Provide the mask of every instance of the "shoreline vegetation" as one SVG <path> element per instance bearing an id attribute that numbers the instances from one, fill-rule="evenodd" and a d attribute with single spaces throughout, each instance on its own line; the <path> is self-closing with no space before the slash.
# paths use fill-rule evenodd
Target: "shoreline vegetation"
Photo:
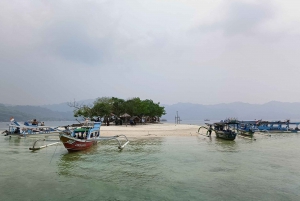
<path id="1" fill-rule="evenodd" d="M 85 119 L 94 120 L 98 119 L 107 124 L 113 123 L 121 125 L 125 122 L 129 121 L 131 125 L 135 125 L 138 123 L 149 123 L 160 122 L 161 116 L 166 114 L 165 108 L 162 106 L 160 106 L 160 102 L 155 103 L 150 99 L 142 100 L 138 97 L 132 98 L 126 100 L 114 97 L 102 97 L 96 99 L 92 105 L 82 105 L 75 101 L 67 104 L 73 109 L 74 117 L 81 117 Z"/>

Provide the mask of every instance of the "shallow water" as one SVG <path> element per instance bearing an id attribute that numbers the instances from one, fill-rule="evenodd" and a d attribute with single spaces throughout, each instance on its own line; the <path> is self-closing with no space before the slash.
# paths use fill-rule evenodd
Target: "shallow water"
<path id="1" fill-rule="evenodd" d="M 276 134 L 271 137 L 264 135 L 256 135 L 257 141 L 247 140 L 239 137 L 234 141 L 225 141 L 217 139 L 213 136 L 209 138 L 202 136 L 157 138 L 132 140 L 121 153 L 114 143 L 101 143 L 87 151 L 68 153 L 62 145 L 53 146 L 34 152 L 28 150 L 35 139 L 24 139 L 0 137 L 0 190 L 1 200 L 38 200 L 147 200 L 255 200 L 300 200 L 300 145 L 300 134 Z"/>

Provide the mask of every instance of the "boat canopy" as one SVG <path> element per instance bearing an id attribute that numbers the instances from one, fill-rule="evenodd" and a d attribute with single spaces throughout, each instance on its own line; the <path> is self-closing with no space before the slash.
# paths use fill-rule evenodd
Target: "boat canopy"
<path id="1" fill-rule="evenodd" d="M 100 136 L 100 132 L 101 122 L 93 122 L 93 126 L 87 125 L 89 126 L 83 126 L 74 130 L 71 135 L 71 136 L 76 138 L 76 137 L 80 139 L 89 139 L 93 137 L 98 137 Z"/>

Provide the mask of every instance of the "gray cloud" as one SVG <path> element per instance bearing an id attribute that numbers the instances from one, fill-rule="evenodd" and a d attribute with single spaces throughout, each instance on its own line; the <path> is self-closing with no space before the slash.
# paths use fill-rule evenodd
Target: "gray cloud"
<path id="1" fill-rule="evenodd" d="M 224 24 L 224 32 L 226 35 L 233 36 L 237 34 L 252 34 L 256 33 L 257 29 L 259 29 L 259 25 L 262 25 L 265 21 L 270 19 L 271 17 L 272 19 L 272 6 L 267 4 L 268 5 L 262 4 L 252 4 L 239 2 L 235 2 L 230 5 L 228 12 L 228 16 Z"/>
<path id="2" fill-rule="evenodd" d="M 260 32 L 261 26 L 268 20 L 272 19 L 275 8 L 270 4 L 266 0 L 262 3 L 255 4 L 247 2 L 237 1 L 233 1 L 225 5 L 220 8 L 221 11 L 219 15 L 224 16 L 212 24 L 201 25 L 199 28 L 200 31 L 220 31 L 226 36 L 232 37 L 238 35 L 246 35 L 251 36 Z"/>
<path id="3" fill-rule="evenodd" d="M 105 56 L 109 54 L 109 48 L 111 44 L 109 44 L 110 40 L 107 36 L 100 39 L 93 38 L 88 36 L 88 34 L 82 25 L 71 22 L 57 25 L 53 28 L 49 28 L 46 32 L 44 40 L 47 41 L 43 46 L 50 47 L 53 54 L 65 60 L 76 62 L 81 62 L 86 64 L 91 65 L 101 62 Z"/>
<path id="4" fill-rule="evenodd" d="M 44 104 L 94 98 L 100 96 L 116 96 L 124 98 L 138 96 L 142 98 L 150 98 L 163 103 L 188 102 L 211 104 L 215 103 L 239 101 L 260 103 L 272 100 L 285 101 L 298 101 L 299 93 L 291 88 L 300 84 L 298 77 L 299 71 L 297 65 L 300 61 L 297 52 L 299 52 L 299 33 L 294 25 L 298 24 L 287 17 L 291 14 L 279 9 L 285 3 L 266 1 L 258 1 L 254 3 L 247 1 L 223 1 L 219 4 L 208 1 L 193 1 L 189 2 L 177 0 L 172 2 L 159 0 L 145 1 L 58 1 L 40 1 L 34 4 L 29 1 L 24 1 L 18 6 L 9 0 L 0 2 L 0 54 L 0 94 L 8 94 L 0 97 L 0 102 L 18 104 Z"/>

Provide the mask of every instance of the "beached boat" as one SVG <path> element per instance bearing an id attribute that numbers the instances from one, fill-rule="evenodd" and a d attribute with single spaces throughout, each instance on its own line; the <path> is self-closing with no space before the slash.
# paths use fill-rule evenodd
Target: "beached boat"
<path id="1" fill-rule="evenodd" d="M 126 136 L 124 135 L 120 135 L 109 137 L 100 137 L 100 132 L 101 122 L 90 122 L 88 125 L 84 126 L 80 127 L 82 128 L 75 129 L 71 132 L 64 132 L 60 133 L 59 137 L 64 146 L 67 150 L 71 152 L 74 151 L 78 151 L 88 149 L 93 146 L 97 144 L 99 141 L 108 140 L 115 140 L 117 141 L 119 146 L 118 147 L 119 149 L 123 149 L 129 142 Z M 126 141 L 122 146 L 121 142 L 118 139 L 119 137 L 123 137 Z"/>

